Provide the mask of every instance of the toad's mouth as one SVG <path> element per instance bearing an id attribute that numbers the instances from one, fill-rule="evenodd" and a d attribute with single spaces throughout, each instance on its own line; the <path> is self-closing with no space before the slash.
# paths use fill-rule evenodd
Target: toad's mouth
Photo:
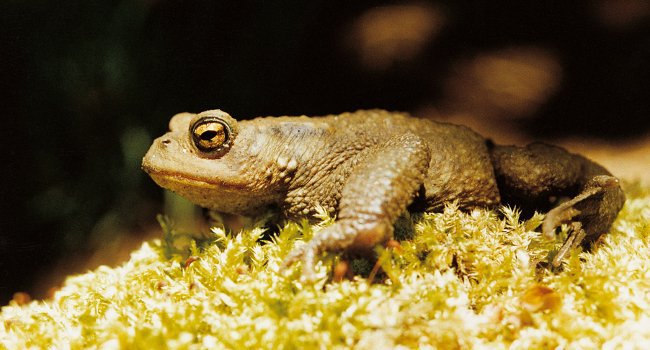
<path id="1" fill-rule="evenodd" d="M 217 178 L 210 178 L 200 177 L 190 174 L 184 173 L 172 172 L 143 165 L 143 170 L 160 186 L 174 191 L 178 191 L 189 188 L 202 189 L 214 189 L 229 190 L 233 191 L 242 190 L 246 187 L 243 184 L 230 182 Z"/>
<path id="2" fill-rule="evenodd" d="M 208 188 L 213 187 L 217 184 L 211 182 L 204 179 L 200 179 L 186 175 L 187 174 L 181 175 L 167 172 L 163 171 L 159 171 L 151 169 L 143 168 L 144 171 L 157 183 L 163 182 L 165 183 L 183 185 L 190 185 L 194 187 L 201 187 Z"/>

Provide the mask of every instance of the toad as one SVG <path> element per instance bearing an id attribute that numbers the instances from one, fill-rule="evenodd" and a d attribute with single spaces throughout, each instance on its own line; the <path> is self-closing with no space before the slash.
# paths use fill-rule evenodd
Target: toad
<path id="1" fill-rule="evenodd" d="M 562 224 L 569 224 L 570 234 L 551 263 L 558 267 L 568 251 L 580 245 L 587 247 L 610 228 L 626 199 L 618 180 L 604 168 L 586 158 L 552 145 L 533 143 L 523 147 L 496 145 L 466 127 L 411 117 L 407 114 L 377 110 L 368 110 L 318 117 L 297 116 L 269 117 L 238 121 L 222 110 L 209 110 L 198 114 L 182 113 L 171 118 L 168 133 L 155 140 L 143 160 L 142 167 L 158 185 L 177 193 L 198 205 L 218 212 L 251 215 L 275 208 L 287 219 L 309 218 L 313 221 L 319 207 L 336 216 L 336 221 L 316 234 L 312 240 L 294 250 L 285 260 L 286 267 L 301 260 L 303 278 L 313 278 L 313 268 L 322 253 L 370 249 L 392 238 L 394 221 L 409 207 L 427 211 L 441 210 L 447 202 L 456 202 L 461 209 L 468 210 L 477 207 L 494 208 L 501 204 L 516 205 L 523 209 L 548 211 L 542 224 L 542 233 L 551 238 Z"/>

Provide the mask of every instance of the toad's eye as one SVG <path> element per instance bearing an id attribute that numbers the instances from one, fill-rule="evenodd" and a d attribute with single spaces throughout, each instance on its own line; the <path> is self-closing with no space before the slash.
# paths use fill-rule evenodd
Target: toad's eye
<path id="1" fill-rule="evenodd" d="M 198 156 L 212 159 L 219 158 L 224 155 L 233 147 L 238 131 L 238 122 L 228 114 L 220 110 L 210 110 L 202 112 L 197 115 L 190 121 L 189 128 L 190 142 L 196 151 Z"/>
<path id="2" fill-rule="evenodd" d="M 190 131 L 194 145 L 201 151 L 210 153 L 215 152 L 219 152 L 228 148 L 231 136 L 231 129 L 223 120 L 213 117 L 205 117 L 198 120 L 191 125 Z"/>

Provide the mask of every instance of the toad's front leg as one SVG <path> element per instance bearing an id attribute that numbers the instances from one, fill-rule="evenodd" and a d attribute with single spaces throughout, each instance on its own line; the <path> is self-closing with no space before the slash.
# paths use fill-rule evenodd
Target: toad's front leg
<path id="1" fill-rule="evenodd" d="M 338 218 L 335 223 L 319 232 L 313 239 L 290 253 L 284 261 L 284 266 L 287 267 L 298 261 L 302 261 L 302 279 L 309 281 L 314 279 L 314 266 L 320 254 L 351 249 L 358 250 L 368 250 L 392 237 L 394 221 L 404 212 L 423 183 L 430 159 L 429 151 L 425 143 L 416 135 L 406 134 L 391 139 L 366 151 L 354 167 L 342 190 L 338 210 Z"/>

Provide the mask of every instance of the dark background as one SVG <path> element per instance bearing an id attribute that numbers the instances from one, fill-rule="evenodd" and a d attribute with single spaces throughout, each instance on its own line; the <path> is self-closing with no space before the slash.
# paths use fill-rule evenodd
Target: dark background
<path id="1" fill-rule="evenodd" d="M 645 0 L 561 1 L 536 2 L 491 0 L 479 1 L 400 2 L 401 6 L 379 1 L 199 1 L 143 0 L 7 1 L 0 3 L 0 83 L 2 87 L 2 202 L 0 226 L 0 304 L 6 304 L 14 291 L 26 291 L 42 298 L 44 292 L 36 281 L 45 278 L 62 259 L 82 269 L 86 262 L 70 258 L 82 257 L 126 237 L 141 237 L 156 228 L 155 214 L 161 211 L 162 193 L 140 169 L 140 160 L 153 138 L 165 132 L 168 119 L 177 112 L 220 108 L 241 119 L 260 115 L 327 114 L 369 107 L 411 111 L 426 117 L 466 116 L 485 123 L 516 125 L 518 132 L 545 138 L 577 134 L 598 137 L 614 142 L 646 133 L 650 124 L 650 6 Z"/>

